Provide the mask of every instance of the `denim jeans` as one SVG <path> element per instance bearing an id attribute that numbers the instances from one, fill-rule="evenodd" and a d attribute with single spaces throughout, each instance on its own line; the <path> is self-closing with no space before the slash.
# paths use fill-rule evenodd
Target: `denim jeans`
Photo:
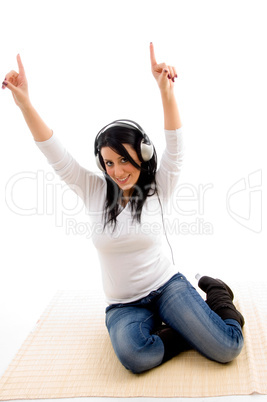
<path id="1" fill-rule="evenodd" d="M 222 363 L 230 362 L 241 353 L 244 342 L 240 324 L 232 319 L 222 320 L 216 313 L 212 311 L 189 281 L 182 274 L 177 273 L 164 285 L 144 298 L 134 302 L 121 304 L 112 304 L 106 308 L 106 324 L 115 353 L 122 364 L 134 373 L 140 373 L 162 364 L 164 354 L 164 345 L 160 337 L 154 333 L 157 327 L 163 322 L 174 329 L 196 350 L 204 356 L 212 360 Z"/>

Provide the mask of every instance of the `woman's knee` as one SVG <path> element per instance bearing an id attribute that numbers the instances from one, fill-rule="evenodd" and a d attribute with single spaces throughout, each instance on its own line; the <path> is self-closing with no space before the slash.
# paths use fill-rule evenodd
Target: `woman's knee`
<path id="1" fill-rule="evenodd" d="M 129 353 L 122 355 L 118 356 L 119 359 L 123 366 L 134 374 L 139 374 L 143 372 L 147 371 L 157 366 L 161 363 L 163 359 L 163 355 L 157 356 L 154 359 L 153 356 L 149 355 L 145 352 L 141 350 L 133 354 Z"/>
<path id="2" fill-rule="evenodd" d="M 161 341 L 156 337 L 154 338 L 152 335 L 151 339 L 144 340 L 140 340 L 136 343 L 132 342 L 123 341 L 118 344 L 115 350 L 116 355 L 123 366 L 128 370 L 135 374 L 138 374 L 157 366 L 162 362 L 164 354 L 164 347 Z"/>
<path id="3" fill-rule="evenodd" d="M 214 360 L 218 362 L 223 364 L 228 363 L 234 360 L 234 359 L 238 357 L 242 350 L 244 345 L 244 341 L 243 336 L 241 336 L 230 346 L 226 346 L 217 351 L 217 355 Z"/>

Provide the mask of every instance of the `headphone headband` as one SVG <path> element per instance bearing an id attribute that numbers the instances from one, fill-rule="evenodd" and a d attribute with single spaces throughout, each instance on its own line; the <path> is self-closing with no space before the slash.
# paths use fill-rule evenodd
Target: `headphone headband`
<path id="1" fill-rule="evenodd" d="M 96 139 L 97 138 L 104 132 L 108 129 L 114 127 L 129 127 L 137 129 L 142 133 L 140 134 L 145 134 L 144 130 L 142 128 L 139 124 L 132 120 L 126 119 L 120 119 L 112 122 L 102 128 L 97 135 Z"/>

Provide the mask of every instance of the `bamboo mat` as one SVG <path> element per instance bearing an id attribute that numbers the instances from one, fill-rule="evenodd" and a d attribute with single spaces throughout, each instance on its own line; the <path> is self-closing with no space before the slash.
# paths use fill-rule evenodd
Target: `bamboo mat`
<path id="1" fill-rule="evenodd" d="M 23 399 L 87 397 L 202 397 L 236 395 L 245 395 L 253 393 L 267 394 L 267 284 L 250 283 L 234 286 L 236 304 L 246 318 L 246 324 L 244 328 L 245 346 L 239 357 L 229 364 L 223 365 L 208 360 L 194 351 L 185 352 L 162 365 L 145 373 L 135 375 L 125 369 L 118 361 L 113 351 L 105 325 L 104 303 L 102 294 L 89 291 L 59 291 L 54 298 L 22 346 L 0 381 L 0 400 Z"/>

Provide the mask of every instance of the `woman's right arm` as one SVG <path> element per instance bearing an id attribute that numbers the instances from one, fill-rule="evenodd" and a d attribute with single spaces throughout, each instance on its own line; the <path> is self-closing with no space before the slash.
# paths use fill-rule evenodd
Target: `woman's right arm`
<path id="1" fill-rule="evenodd" d="M 20 55 L 17 55 L 17 60 L 19 71 L 19 73 L 13 70 L 8 73 L 5 78 L 2 84 L 2 88 L 4 89 L 7 87 L 12 93 L 15 102 L 20 109 L 29 128 L 32 134 L 35 141 L 42 142 L 47 140 L 51 137 L 53 133 L 51 129 L 46 125 L 32 105 L 30 101 L 28 90 L 28 85 L 23 65 L 21 61 Z"/>
<path id="2" fill-rule="evenodd" d="M 16 104 L 21 110 L 28 126 L 38 147 L 45 156 L 54 170 L 69 187 L 78 194 L 89 208 L 89 199 L 91 204 L 95 203 L 100 205 L 101 198 L 104 185 L 103 175 L 100 176 L 82 167 L 68 152 L 41 118 L 30 102 L 28 91 L 28 85 L 23 65 L 18 54 L 17 59 L 19 69 L 19 73 L 12 71 L 7 74 L 2 86 L 3 89 L 7 88 L 11 91 Z"/>

